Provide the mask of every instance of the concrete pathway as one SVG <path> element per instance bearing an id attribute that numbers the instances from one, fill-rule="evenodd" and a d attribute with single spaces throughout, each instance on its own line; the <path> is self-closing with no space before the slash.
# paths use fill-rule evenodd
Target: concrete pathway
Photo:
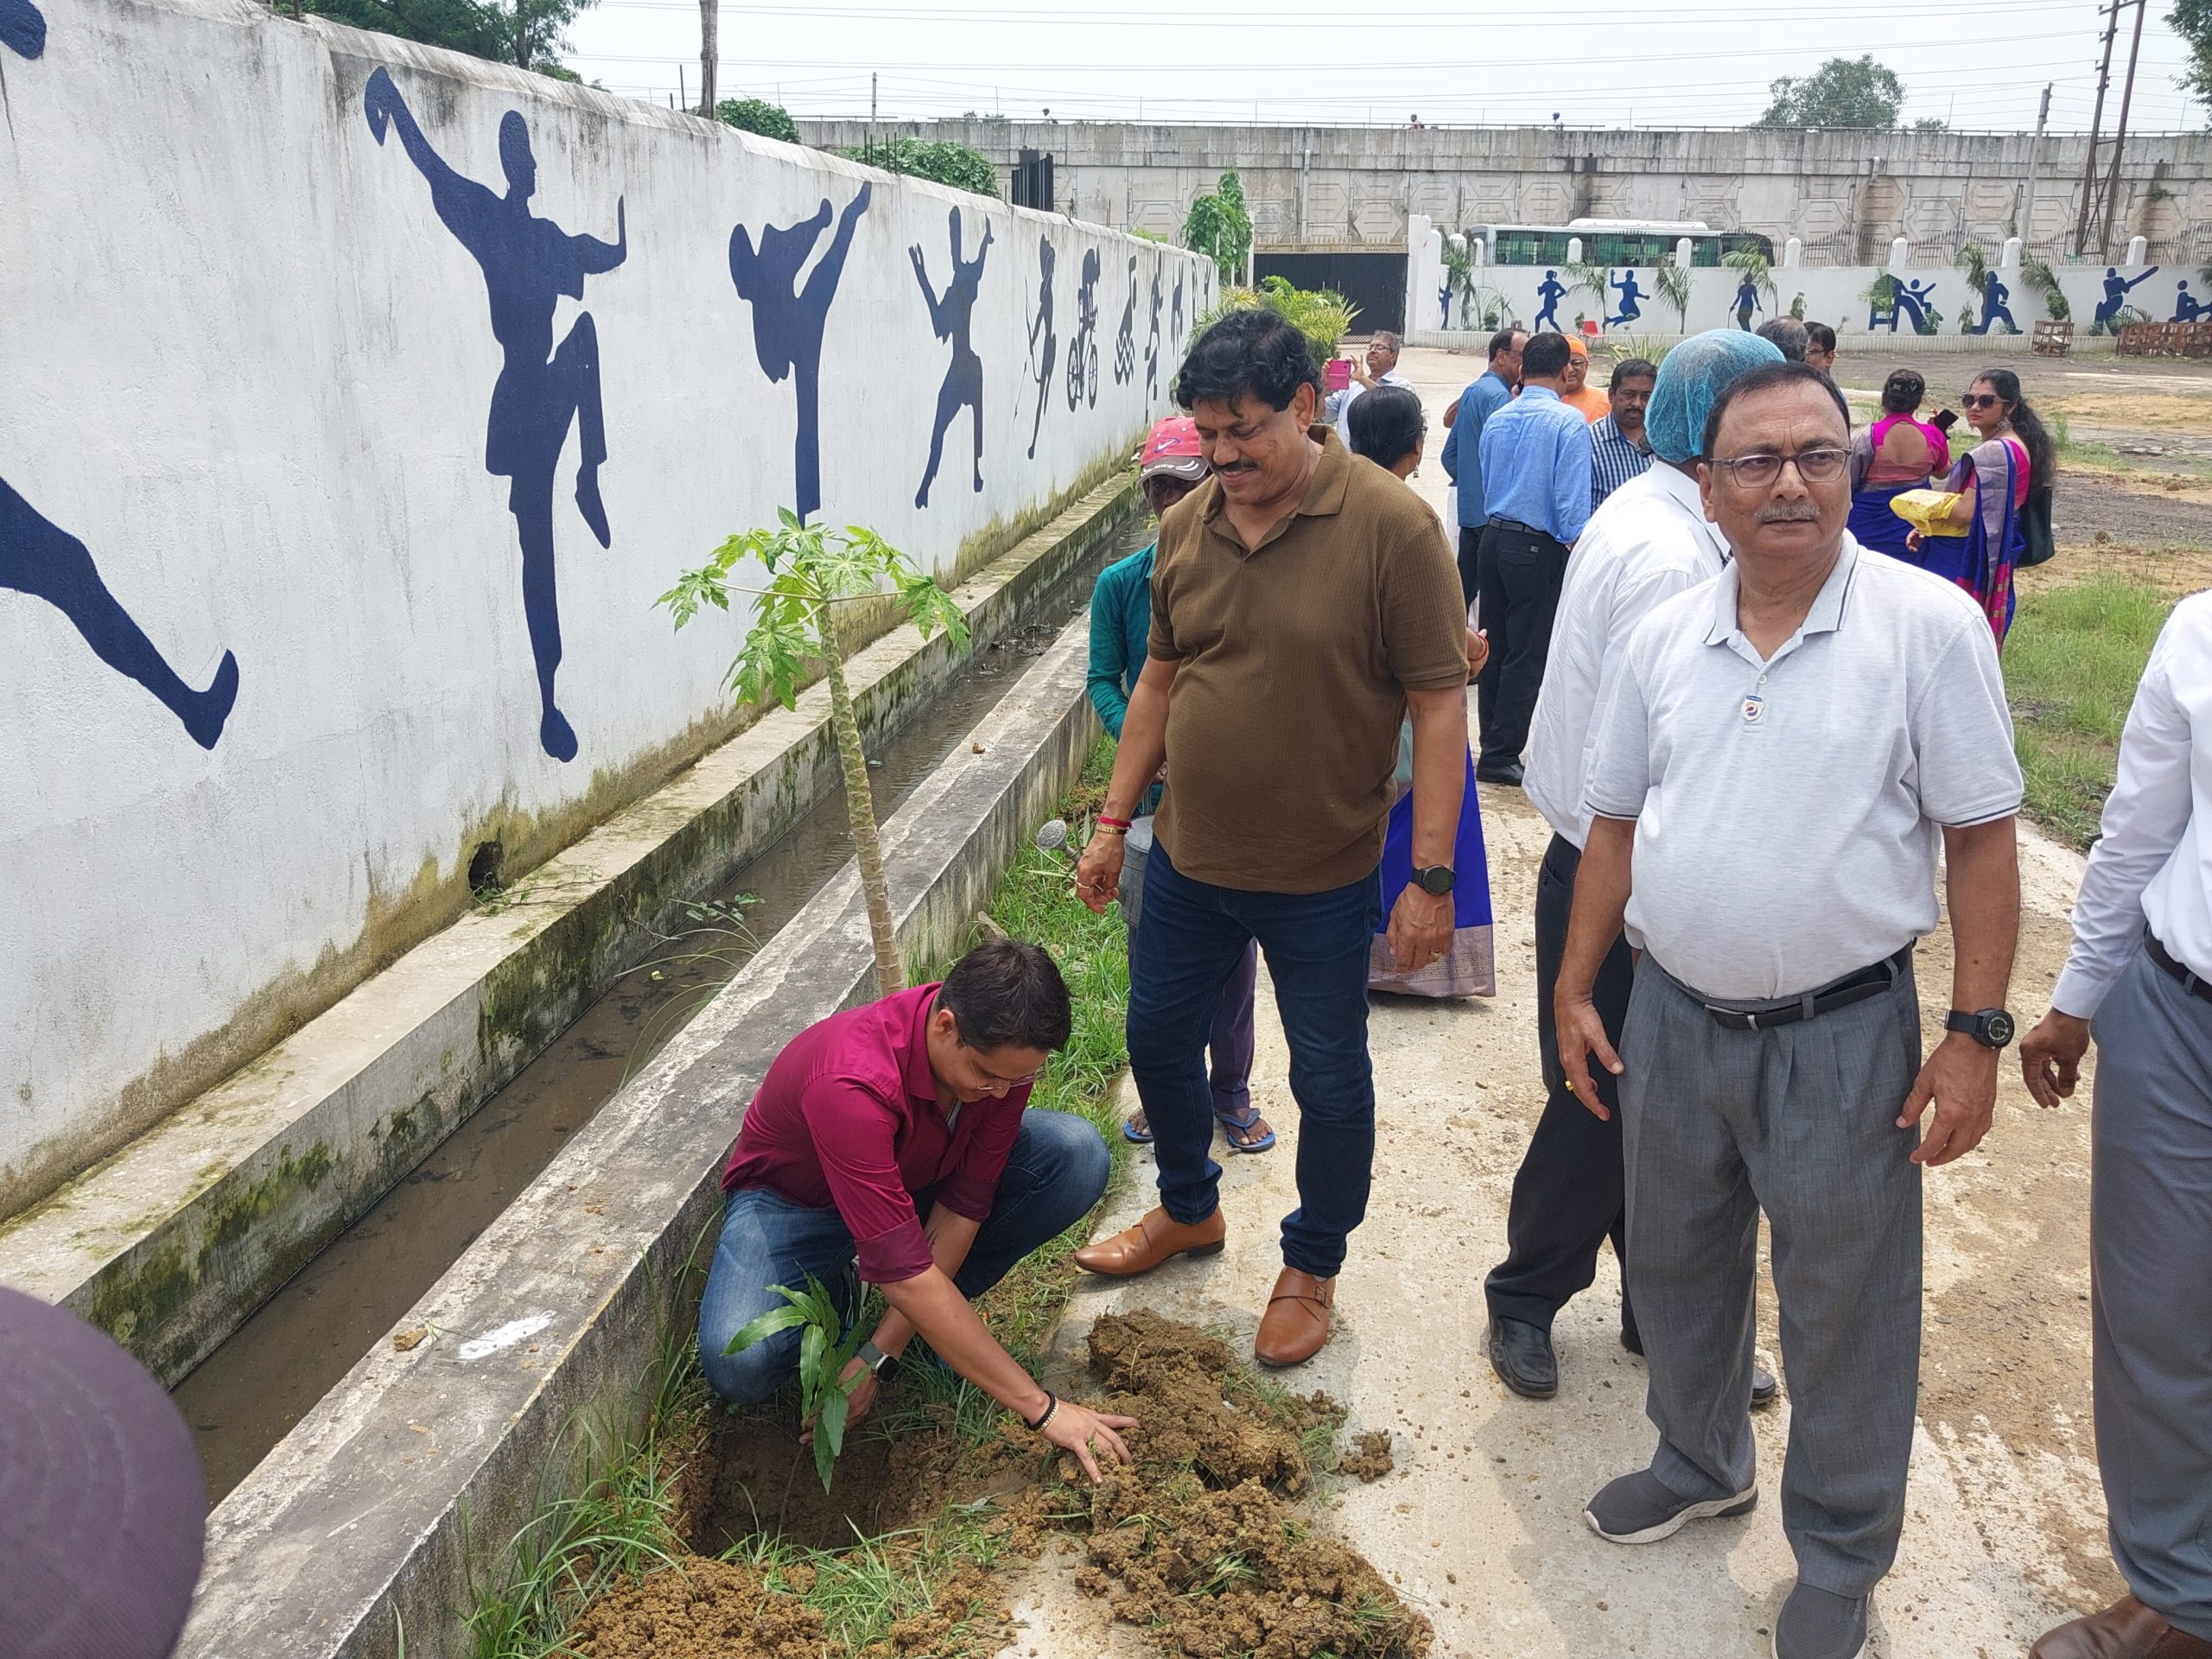
<path id="1" fill-rule="evenodd" d="M 1502 1254 L 1510 1183 L 1542 1102 L 1535 1034 L 1532 884 L 1548 830 L 1517 791 L 1483 788 L 1497 931 L 1499 995 L 1461 1004 L 1378 999 L 1371 1022 L 1381 1128 L 1373 1204 L 1339 1286 L 1338 1332 L 1294 1385 L 1324 1389 L 1351 1408 L 1351 1429 L 1392 1429 L 1398 1468 L 1378 1484 L 1338 1490 L 1329 1519 L 1435 1622 L 1439 1656 L 1657 1656 L 1668 1659 L 1749 1659 L 1768 1653 L 1770 1624 L 1795 1573 L 1779 1525 L 1778 1485 L 1788 1402 L 1758 1418 L 1763 1506 L 1743 1521 L 1700 1523 L 1658 1547 L 1624 1550 L 1589 1533 L 1580 1506 L 1604 1481 L 1649 1460 L 1643 1364 L 1618 1346 L 1618 1277 L 1608 1251 L 1597 1284 L 1560 1317 L 1560 1395 L 1540 1405 L 1510 1395 L 1484 1360 L 1482 1277 Z M 1907 1529 L 1899 1562 L 1877 1596 L 1872 1652 L 1884 1659 L 2006 1659 L 2057 1619 L 2114 1594 L 2089 1430 L 2086 1098 L 2054 1115 L 2033 1107 L 2008 1056 L 1996 1130 L 1976 1154 L 1929 1176 L 1926 1355 Z M 1071 1305 L 1060 1348 L 1071 1359 L 1097 1314 L 1133 1304 L 1232 1331 L 1247 1344 L 1277 1269 L 1278 1219 L 1293 1206 L 1297 1116 L 1286 1084 L 1286 1053 L 1263 974 L 1254 1093 L 1282 1137 L 1271 1154 L 1224 1159 L 1230 1242 L 1220 1258 L 1173 1264 L 1138 1282 L 1086 1281 Z M 2078 857 L 2031 836 L 2024 856 L 2029 912 L 2012 1004 L 2025 1021 L 2040 1015 L 2062 957 Z M 1101 1605 L 1074 1592 L 1068 1556 L 1033 1573 L 1020 1610 L 1031 1628 L 1007 1652 L 1073 1659 L 1147 1652 L 1134 1633 L 1102 1629 Z M 1476 360 L 1416 349 L 1403 365 L 1431 410 L 1431 454 L 1441 448 L 1440 415 Z M 1951 963 L 1940 933 L 1920 953 L 1923 1001 L 1941 1019 Z M 1125 1226 L 1154 1201 L 1147 1154 L 1101 1231 Z M 1763 1355 L 1776 1363 L 1771 1287 L 1762 1286 Z M 1441 510 L 1445 480 L 1432 460 L 1414 482 Z"/>

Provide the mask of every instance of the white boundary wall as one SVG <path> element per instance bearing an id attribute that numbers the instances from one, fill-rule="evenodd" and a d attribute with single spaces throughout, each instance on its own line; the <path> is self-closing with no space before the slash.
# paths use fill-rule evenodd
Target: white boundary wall
<path id="1" fill-rule="evenodd" d="M 1184 335 L 1214 297 L 1211 265 L 1192 256 L 495 66 L 225 0 L 41 0 L 42 51 L 1 37 L 0 265 L 0 1216 L 22 1205 L 292 1027 L 466 902 L 461 876 L 480 839 L 542 853 L 652 785 L 728 728 L 720 680 L 742 625 L 717 616 L 676 638 L 653 600 L 728 533 L 771 520 L 797 493 L 795 382 L 764 372 L 754 308 L 733 286 L 732 228 L 791 226 L 871 190 L 828 308 L 820 354 L 822 518 L 870 524 L 941 574 L 1002 543 L 1124 454 L 1165 404 Z M 944 292 L 954 213 L 968 260 L 990 234 L 969 331 L 982 371 L 982 486 L 972 487 L 969 411 L 956 411 L 928 507 L 915 503 L 953 347 L 937 337 L 910 251 Z M 573 760 L 549 753 L 523 588 L 518 523 L 548 506 L 561 645 L 556 702 L 576 736 Z M 374 136 L 364 93 L 379 69 L 455 174 L 448 211 L 488 251 L 484 270 L 441 217 L 399 130 Z M 576 499 L 589 314 L 608 456 L 598 474 L 612 547 L 600 547 Z M 1098 256 L 1098 391 L 1070 410 L 1065 375 L 1086 253 Z M 532 486 L 487 471 L 487 415 L 502 369 L 485 271 L 498 272 L 513 352 L 502 442 Z M 1045 241 L 1054 245 L 1055 363 L 1041 414 L 1027 346 Z M 521 212 L 504 196 L 501 127 L 511 111 L 526 125 L 537 192 Z M 627 227 L 620 264 L 563 278 L 562 262 L 612 263 L 567 238 L 616 238 L 618 203 Z M 1136 268 L 1132 373 L 1117 382 L 1113 358 Z M 783 288 L 804 287 L 834 238 L 834 219 Z M 226 652 L 237 663 L 236 704 L 219 715 Z"/>

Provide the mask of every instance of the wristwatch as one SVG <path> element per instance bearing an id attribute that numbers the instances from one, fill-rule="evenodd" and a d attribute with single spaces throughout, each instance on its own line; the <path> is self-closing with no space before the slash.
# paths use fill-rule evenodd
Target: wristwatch
<path id="1" fill-rule="evenodd" d="M 1437 865 L 1414 869 L 1412 873 L 1412 881 L 1431 895 L 1440 896 L 1451 893 L 1454 889 L 1455 874 L 1451 866 Z"/>
<path id="2" fill-rule="evenodd" d="M 872 1341 L 864 1341 L 857 1352 L 857 1357 L 871 1373 L 880 1379 L 885 1370 L 893 1363 L 893 1357 L 882 1351 Z"/>
<path id="3" fill-rule="evenodd" d="M 1945 1023 L 1946 1031 L 1968 1035 L 1977 1042 L 1993 1050 L 2001 1050 L 2012 1042 L 2016 1033 L 2016 1023 L 2010 1013 L 2002 1008 L 1991 1008 L 1971 1013 L 1952 1010 L 1948 1014 Z"/>

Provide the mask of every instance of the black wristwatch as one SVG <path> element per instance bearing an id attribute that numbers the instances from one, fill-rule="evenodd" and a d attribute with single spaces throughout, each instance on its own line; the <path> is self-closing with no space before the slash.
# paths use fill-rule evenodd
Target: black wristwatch
<path id="1" fill-rule="evenodd" d="M 893 1357 L 882 1351 L 873 1341 L 864 1341 L 855 1355 L 873 1375 L 880 1378 L 893 1362 Z"/>
<path id="2" fill-rule="evenodd" d="M 2016 1024 L 2012 1016 L 2004 1008 L 1990 1008 L 1969 1014 L 1955 1010 L 1948 1012 L 1945 1022 L 1946 1031 L 1969 1035 L 1977 1042 L 1993 1050 L 2001 1050 L 2012 1042 L 2016 1033 Z"/>
<path id="3" fill-rule="evenodd" d="M 1455 873 L 1451 867 L 1443 864 L 1414 869 L 1412 873 L 1412 881 L 1429 894 L 1438 896 L 1447 895 L 1454 890 Z"/>

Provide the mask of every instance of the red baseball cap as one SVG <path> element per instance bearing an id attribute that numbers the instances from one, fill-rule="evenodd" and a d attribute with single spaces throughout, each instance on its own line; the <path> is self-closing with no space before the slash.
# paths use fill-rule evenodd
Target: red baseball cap
<path id="1" fill-rule="evenodd" d="M 1152 429 L 1144 445 L 1141 462 L 1141 480 L 1164 474 L 1196 482 L 1205 479 L 1208 471 L 1194 420 L 1187 416 L 1163 418 Z"/>

